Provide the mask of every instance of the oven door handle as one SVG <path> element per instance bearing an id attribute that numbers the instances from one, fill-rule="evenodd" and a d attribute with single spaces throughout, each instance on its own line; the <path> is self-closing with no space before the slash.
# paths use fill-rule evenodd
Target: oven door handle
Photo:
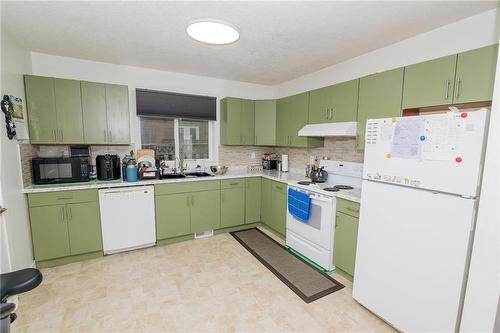
<path id="1" fill-rule="evenodd" d="M 329 203 L 333 202 L 333 199 L 329 198 L 327 198 L 312 196 L 310 194 L 310 197 L 311 201 L 315 201 L 313 200 L 324 202 L 329 202 Z"/>

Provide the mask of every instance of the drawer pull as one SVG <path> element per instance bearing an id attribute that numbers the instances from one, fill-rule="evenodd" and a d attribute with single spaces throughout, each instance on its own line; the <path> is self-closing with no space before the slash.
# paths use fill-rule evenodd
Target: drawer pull
<path id="1" fill-rule="evenodd" d="M 239 183 L 231 183 L 228 185 L 239 185 Z"/>
<path id="2" fill-rule="evenodd" d="M 57 200 L 71 200 L 74 198 L 72 197 L 58 197 Z"/>
<path id="3" fill-rule="evenodd" d="M 352 212 L 359 213 L 359 209 L 355 209 L 350 207 L 346 207 L 346 209 Z"/>

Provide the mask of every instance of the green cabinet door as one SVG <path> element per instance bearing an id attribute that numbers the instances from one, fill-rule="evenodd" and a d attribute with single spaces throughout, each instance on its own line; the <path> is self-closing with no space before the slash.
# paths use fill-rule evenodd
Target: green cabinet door
<path id="1" fill-rule="evenodd" d="M 98 202 L 88 202 L 84 203 L 76 203 L 66 205 L 66 217 L 68 229 L 70 248 L 70 254 L 74 255 L 98 251 L 102 250 L 102 241 Z"/>
<path id="2" fill-rule="evenodd" d="M 309 111 L 308 122 L 309 124 L 326 123 L 331 122 L 329 118 L 330 113 L 329 113 L 331 105 L 331 87 L 326 87 L 317 89 L 310 92 L 309 99 Z"/>
<path id="3" fill-rule="evenodd" d="M 287 201 L 286 194 L 280 191 L 271 190 L 271 222 L 270 226 L 276 231 L 283 235 L 287 234 L 286 233 L 286 221 L 287 205 Z"/>
<path id="4" fill-rule="evenodd" d="M 130 124 L 129 109 L 128 86 L 105 84 L 106 102 L 107 121 L 108 129 L 108 142 L 112 144 L 130 144 Z"/>
<path id="5" fill-rule="evenodd" d="M 289 123 L 290 119 L 289 112 L 289 103 L 287 98 L 284 98 L 277 100 L 276 123 L 276 145 L 281 146 L 287 146 L 289 143 Z"/>
<path id="6" fill-rule="evenodd" d="M 481 48 L 458 54 L 454 94 L 453 103 L 462 103 L 484 101 L 492 100 L 498 50 L 498 44 Z"/>
<path id="7" fill-rule="evenodd" d="M 271 190 L 271 185 L 272 181 L 266 178 L 262 178 L 261 185 L 261 222 L 269 226 L 271 226 Z"/>
<path id="8" fill-rule="evenodd" d="M 274 146 L 276 143 L 276 100 L 256 100 L 255 103 L 255 145 Z"/>
<path id="9" fill-rule="evenodd" d="M 198 232 L 212 229 L 216 229 L 220 227 L 221 217 L 221 211 L 220 190 L 212 190 L 210 191 L 206 191 L 196 192 L 191 194 L 191 232 Z"/>
<path id="10" fill-rule="evenodd" d="M 70 248 L 66 218 L 66 205 L 54 205 L 52 206 L 29 207 L 29 210 L 32 236 L 34 255 L 36 261 L 40 261 L 68 256 L 70 255 Z"/>
<path id="11" fill-rule="evenodd" d="M 187 193 L 180 193 L 182 194 L 160 195 L 155 197 L 156 234 L 158 240 L 189 234 L 190 232 L 190 216 L 191 194 Z"/>
<path id="12" fill-rule="evenodd" d="M 242 145 L 255 145 L 255 102 L 252 100 L 242 100 L 242 106 L 240 122 L 241 140 Z"/>
<path id="13" fill-rule="evenodd" d="M 357 149 L 364 149 L 366 120 L 371 119 L 391 117 L 396 117 L 400 116 L 401 108 L 404 68 L 395 69 L 367 76 L 360 79 L 359 88 L 359 102 L 357 114 L 358 127 L 357 128 Z"/>
<path id="14" fill-rule="evenodd" d="M 452 55 L 412 65 L 405 67 L 403 98 L 403 109 L 439 105 L 451 104 L 453 99 L 455 71 L 456 67 L 457 55 Z"/>
<path id="15" fill-rule="evenodd" d="M 245 195 L 245 223 L 252 223 L 261 221 L 261 177 L 253 177 L 251 178 L 246 178 L 245 182 L 246 186 Z"/>
<path id="16" fill-rule="evenodd" d="M 81 88 L 80 81 L 75 80 L 59 79 L 54 79 L 55 97 L 55 106 L 57 117 L 57 133 L 58 143 L 73 144 L 84 143 L 83 120 L 81 98 Z"/>
<path id="17" fill-rule="evenodd" d="M 245 223 L 245 188 L 241 187 L 236 188 L 230 188 L 222 189 L 220 193 L 221 199 L 221 227 L 229 227 L 234 226 L 241 225 Z"/>
<path id="18" fill-rule="evenodd" d="M 33 144 L 48 144 L 57 142 L 57 123 L 55 103 L 54 78 L 24 75 L 27 104 L 28 119 L 30 142 Z"/>
<path id="19" fill-rule="evenodd" d="M 359 79 L 353 80 L 336 84 L 330 87 L 331 105 L 329 109 L 329 122 L 347 122 L 356 121 L 358 104 L 358 93 Z"/>
<path id="20" fill-rule="evenodd" d="M 242 106 L 242 100 L 237 98 L 224 98 L 221 102 L 221 144 L 228 145 L 240 145 L 242 140 L 241 130 Z"/>
<path id="21" fill-rule="evenodd" d="M 349 215 L 337 212 L 336 217 L 336 222 L 334 240 L 334 265 L 352 276 L 354 275 L 358 227 L 358 219 Z"/>
<path id="22" fill-rule="evenodd" d="M 299 137 L 297 132 L 301 129 L 307 124 L 308 120 L 309 94 L 308 92 L 299 94 L 288 97 L 287 96 L 289 109 L 288 114 L 290 118 L 288 124 L 289 146 L 302 147 L 307 147 L 308 139 L 307 137 Z"/>
<path id="23" fill-rule="evenodd" d="M 81 86 L 83 117 L 85 143 L 90 144 L 101 144 L 108 143 L 108 133 L 106 109 L 106 95 L 105 84 L 100 83 L 81 81 Z"/>

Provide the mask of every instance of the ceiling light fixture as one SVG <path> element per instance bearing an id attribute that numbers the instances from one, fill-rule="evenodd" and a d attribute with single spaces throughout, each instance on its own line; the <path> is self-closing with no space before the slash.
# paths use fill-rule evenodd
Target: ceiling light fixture
<path id="1" fill-rule="evenodd" d="M 239 33 L 234 27 L 227 23 L 221 21 L 210 19 L 203 19 L 190 23 L 186 28 L 186 32 L 189 36 L 195 40 L 208 44 L 222 45 L 236 42 L 239 38 Z"/>

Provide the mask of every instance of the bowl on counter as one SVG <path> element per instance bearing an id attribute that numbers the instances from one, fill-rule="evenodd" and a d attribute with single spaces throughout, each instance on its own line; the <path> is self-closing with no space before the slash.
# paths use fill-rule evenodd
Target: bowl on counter
<path id="1" fill-rule="evenodd" d="M 228 169 L 228 167 L 226 166 L 222 166 L 218 165 L 216 166 L 210 166 L 210 168 L 211 172 L 215 175 L 222 175 L 226 173 Z"/>

